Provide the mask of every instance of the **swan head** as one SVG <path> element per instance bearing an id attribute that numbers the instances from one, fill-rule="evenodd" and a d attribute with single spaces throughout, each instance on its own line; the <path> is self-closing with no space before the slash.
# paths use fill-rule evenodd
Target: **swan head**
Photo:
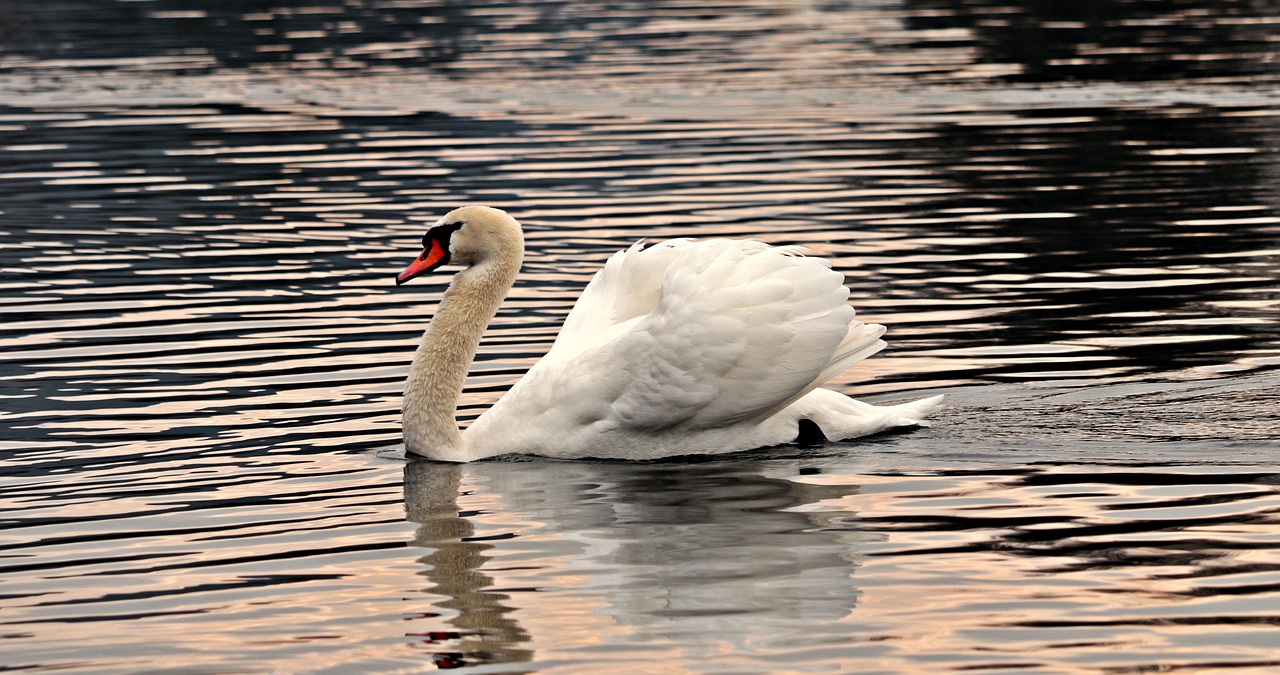
<path id="1" fill-rule="evenodd" d="M 523 237 L 520 224 L 505 211 L 485 206 L 472 205 L 454 209 L 441 218 L 427 230 L 422 239 L 423 250 L 417 259 L 396 276 L 397 285 L 451 263 L 470 266 L 507 258 L 518 266 L 523 250 Z"/>

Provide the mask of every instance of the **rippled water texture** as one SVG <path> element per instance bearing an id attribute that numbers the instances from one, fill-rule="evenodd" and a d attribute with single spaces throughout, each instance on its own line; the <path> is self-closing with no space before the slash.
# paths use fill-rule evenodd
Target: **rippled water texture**
<path id="1" fill-rule="evenodd" d="M 470 667 L 477 672 L 1097 672 L 1280 667 L 1280 6 L 1270 0 L 731 2 L 526 3 L 368 0 L 250 2 L 13 0 L 0 4 L 0 471 L 0 669 L 84 672 L 378 672 Z M 808 245 L 846 274 L 862 317 L 889 324 L 891 348 L 833 383 L 841 391 L 879 401 L 948 393 L 933 428 L 848 443 L 664 463 L 497 461 L 458 466 L 405 461 L 397 455 L 399 390 L 417 336 L 434 311 L 444 277 L 394 287 L 427 222 L 467 201 L 506 207 L 528 225 L 526 270 L 484 342 L 462 405 L 467 420 L 493 402 L 548 345 L 581 286 L 610 253 L 640 238 L 726 235 Z"/>

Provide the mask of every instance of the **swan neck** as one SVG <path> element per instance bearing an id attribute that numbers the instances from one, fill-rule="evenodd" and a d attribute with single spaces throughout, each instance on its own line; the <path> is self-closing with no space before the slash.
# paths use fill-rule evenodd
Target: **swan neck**
<path id="1" fill-rule="evenodd" d="M 480 457 L 467 444 L 456 423 L 457 405 L 470 367 L 483 334 L 511 287 L 522 258 L 518 251 L 514 256 L 501 256 L 469 267 L 458 273 L 444 294 L 434 317 L 424 334 L 414 358 L 406 385 L 403 407 L 403 426 L 406 449 L 410 453 L 442 461 L 468 461 Z"/>

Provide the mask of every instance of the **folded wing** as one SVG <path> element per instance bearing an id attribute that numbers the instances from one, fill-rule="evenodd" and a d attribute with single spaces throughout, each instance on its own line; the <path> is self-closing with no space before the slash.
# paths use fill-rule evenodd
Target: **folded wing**
<path id="1" fill-rule="evenodd" d="M 768 417 L 858 361 L 882 349 L 883 327 L 856 322 L 842 275 L 830 269 L 823 260 L 798 255 L 800 249 L 771 247 L 758 242 L 730 240 L 675 240 L 645 249 L 637 245 L 614 255 L 584 291 L 551 351 L 524 379 L 542 381 L 538 388 L 560 392 L 581 422 L 591 421 L 605 428 L 660 430 L 674 428 L 696 429 L 720 427 Z"/>

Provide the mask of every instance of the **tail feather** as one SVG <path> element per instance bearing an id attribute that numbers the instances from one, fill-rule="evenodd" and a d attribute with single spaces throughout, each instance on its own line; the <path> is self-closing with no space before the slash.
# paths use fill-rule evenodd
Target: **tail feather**
<path id="1" fill-rule="evenodd" d="M 930 413 L 939 407 L 944 399 L 944 395 L 936 395 L 931 397 L 900 405 L 889 407 L 888 410 L 894 413 L 902 425 L 930 426 L 929 422 L 923 419 Z"/>

